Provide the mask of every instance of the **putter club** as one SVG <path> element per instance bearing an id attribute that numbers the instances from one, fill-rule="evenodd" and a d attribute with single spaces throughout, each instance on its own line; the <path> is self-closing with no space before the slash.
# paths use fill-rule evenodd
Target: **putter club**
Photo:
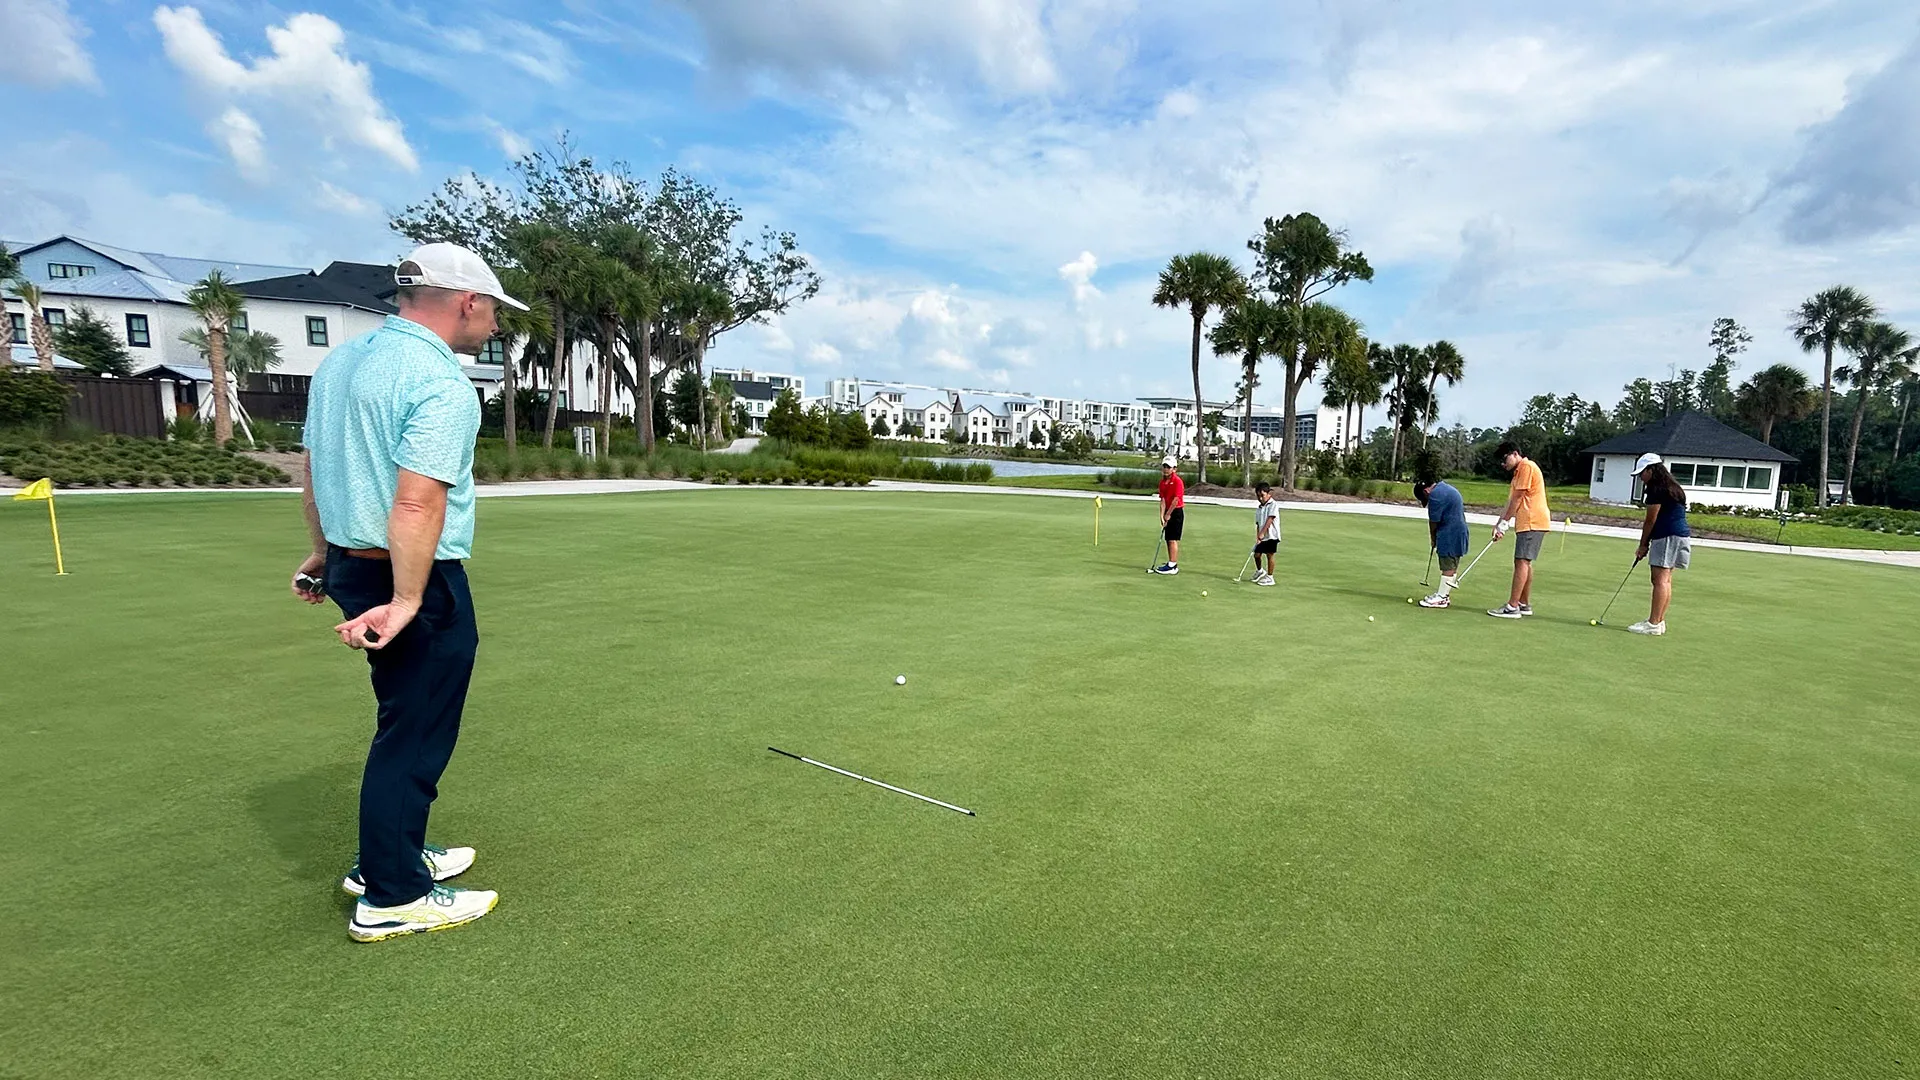
<path id="1" fill-rule="evenodd" d="M 969 816 L 977 816 L 972 810 L 951 804 L 836 767 L 819 761 L 769 746 L 768 749 L 772 752 L 901 794 Z"/>
<path id="2" fill-rule="evenodd" d="M 1430 580 L 1432 565 L 1436 550 L 1435 546 L 1430 544 L 1429 553 L 1429 558 L 1426 569 L 1423 573 L 1422 578 L 1420 583 L 1422 587 L 1430 587 Z"/>
<path id="3" fill-rule="evenodd" d="M 1249 554 L 1243 565 L 1242 570 L 1235 576 L 1234 583 L 1240 583 L 1254 557 L 1254 551 L 1250 550 Z"/>
<path id="4" fill-rule="evenodd" d="M 1482 550 L 1455 579 L 1455 587 L 1462 585 L 1467 577 L 1480 560 L 1493 546 L 1494 542 L 1489 540 L 1488 544 L 1484 546 Z"/>
<path id="5" fill-rule="evenodd" d="M 1146 568 L 1146 572 L 1153 573 L 1153 567 L 1158 564 L 1161 547 L 1164 542 L 1165 527 L 1163 526 L 1159 532 L 1153 555 L 1153 559 Z"/>
<path id="6" fill-rule="evenodd" d="M 1615 601 L 1623 590 L 1625 585 L 1640 563 L 1642 559 L 1636 558 L 1619 585 L 1600 617 L 1595 621 L 1596 625 L 1605 625 L 1605 619 Z"/>

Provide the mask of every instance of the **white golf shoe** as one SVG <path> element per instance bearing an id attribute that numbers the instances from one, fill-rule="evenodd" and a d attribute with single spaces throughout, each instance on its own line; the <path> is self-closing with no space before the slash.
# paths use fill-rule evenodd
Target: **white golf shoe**
<path id="1" fill-rule="evenodd" d="M 466 872 L 474 863 L 477 856 L 476 850 L 471 847 L 443 848 L 427 844 L 423 849 L 422 855 L 434 882 L 444 881 Z M 355 862 L 341 883 L 343 891 L 355 896 L 365 896 L 366 888 L 357 856 Z"/>
<path id="2" fill-rule="evenodd" d="M 1272 586 L 1276 585 L 1276 580 L 1271 576 L 1263 573 L 1255 576 L 1252 583 L 1258 586 Z"/>
<path id="3" fill-rule="evenodd" d="M 1443 589 L 1418 601 L 1420 607 L 1427 608 L 1446 608 L 1451 607 L 1448 592 Z"/>
<path id="4" fill-rule="evenodd" d="M 1643 620 L 1628 627 L 1629 632 L 1648 636 L 1663 636 L 1666 632 L 1665 622 L 1655 623 Z"/>
<path id="5" fill-rule="evenodd" d="M 368 904 L 364 898 L 357 902 L 349 923 L 349 937 L 356 942 L 372 942 L 398 936 L 447 929 L 477 920 L 491 911 L 498 901 L 498 894 L 493 891 L 464 889 L 435 884 L 427 895 L 410 903 L 389 907 L 378 907 Z"/>

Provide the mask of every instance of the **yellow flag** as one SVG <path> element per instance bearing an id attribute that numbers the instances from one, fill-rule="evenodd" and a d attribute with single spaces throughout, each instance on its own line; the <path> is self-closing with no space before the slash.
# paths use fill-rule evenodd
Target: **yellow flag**
<path id="1" fill-rule="evenodd" d="M 30 484 L 25 488 L 11 496 L 16 501 L 50 500 L 52 496 L 52 486 L 49 478 L 43 478 Z"/>

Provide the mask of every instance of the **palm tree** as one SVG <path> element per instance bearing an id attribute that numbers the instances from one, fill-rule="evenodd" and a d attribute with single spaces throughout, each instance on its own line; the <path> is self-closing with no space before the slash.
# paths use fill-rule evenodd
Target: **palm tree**
<path id="1" fill-rule="evenodd" d="M 1437 384 L 1443 378 L 1450 389 L 1464 378 L 1464 358 L 1453 344 L 1444 339 L 1425 347 L 1423 360 L 1428 370 L 1427 393 L 1427 403 L 1428 419 L 1422 430 L 1422 448 L 1426 446 L 1429 439 L 1431 425 L 1438 415 Z"/>
<path id="2" fill-rule="evenodd" d="M 716 374 L 710 377 L 708 384 L 708 395 L 714 404 L 711 426 L 717 439 L 727 440 L 726 426 L 730 423 L 735 394 L 731 378 Z M 879 417 L 879 421 L 884 423 L 884 417 Z"/>
<path id="3" fill-rule="evenodd" d="M 1771 432 L 1777 422 L 1798 420 L 1811 412 L 1818 402 L 1807 375 L 1798 368 L 1788 364 L 1775 364 L 1757 373 L 1738 389 L 1735 398 L 1735 409 L 1742 418 L 1758 427 L 1762 441 L 1770 445 Z"/>
<path id="4" fill-rule="evenodd" d="M 1251 486 L 1251 451 L 1253 391 L 1258 382 L 1258 365 L 1261 359 L 1278 351 L 1282 345 L 1282 329 L 1286 313 L 1270 301 L 1258 296 L 1247 296 L 1227 309 L 1209 335 L 1216 356 L 1236 355 L 1241 358 L 1245 414 L 1243 426 L 1243 486 Z"/>
<path id="5" fill-rule="evenodd" d="M 1426 357 L 1422 349 L 1406 344 L 1401 344 L 1382 350 L 1381 361 L 1391 387 L 1387 399 L 1392 437 L 1390 459 L 1390 475 L 1398 478 L 1397 465 L 1404 443 L 1404 434 L 1413 427 L 1426 408 L 1424 394 Z"/>
<path id="6" fill-rule="evenodd" d="M 229 331 L 226 364 L 228 373 L 237 387 L 245 387 L 250 376 L 263 373 L 279 366 L 282 361 L 281 342 L 276 335 L 263 331 Z M 205 328 L 189 328 L 179 335 L 179 340 L 195 349 L 203 361 L 209 361 L 211 350 L 211 339 Z"/>
<path id="7" fill-rule="evenodd" d="M 1920 397 L 1920 370 L 1916 370 L 1916 361 L 1920 361 L 1920 349 L 1907 354 L 1895 368 L 1891 376 L 1894 387 L 1894 396 L 1900 407 L 1900 420 L 1896 428 L 1892 464 L 1896 467 L 1901 453 L 1905 425 L 1915 397 Z"/>
<path id="8" fill-rule="evenodd" d="M 1847 461 L 1842 490 L 1842 503 L 1851 503 L 1854 471 L 1863 419 L 1872 394 L 1887 387 L 1905 357 L 1910 356 L 1915 347 L 1912 335 L 1886 322 L 1876 321 L 1863 324 L 1850 333 L 1844 345 L 1854 357 L 1854 363 L 1835 371 L 1836 380 L 1854 385 L 1857 391 L 1852 420 Z"/>
<path id="9" fill-rule="evenodd" d="M 676 300 L 684 337 L 690 337 L 694 349 L 693 366 L 696 379 L 702 390 L 699 396 L 699 423 L 703 450 L 708 447 L 707 395 L 705 388 L 704 356 L 718 330 L 732 322 L 734 314 L 730 299 L 724 291 L 710 284 L 700 283 L 683 288 Z"/>
<path id="10" fill-rule="evenodd" d="M 1324 368 L 1330 370 L 1339 359 L 1365 347 L 1362 329 L 1357 320 L 1339 308 L 1324 302 L 1312 302 L 1301 308 L 1297 333 L 1288 333 L 1282 347 L 1282 356 L 1296 361 L 1288 365 L 1286 392 L 1289 401 L 1297 399 L 1300 388 Z M 1287 419 L 1283 447 L 1288 454 L 1295 449 L 1296 438 L 1293 419 Z"/>
<path id="11" fill-rule="evenodd" d="M 1821 392 L 1820 473 L 1818 487 L 1818 506 L 1828 506 L 1831 406 L 1833 383 L 1833 359 L 1835 347 L 1860 325 L 1876 317 L 1878 313 L 1876 305 L 1863 294 L 1848 286 L 1834 286 L 1822 291 L 1806 301 L 1791 314 L 1792 322 L 1788 330 L 1807 354 L 1819 350 L 1825 354 Z"/>
<path id="12" fill-rule="evenodd" d="M 499 304 L 496 319 L 503 346 L 503 432 L 509 457 L 517 454 L 517 390 L 519 358 L 515 351 L 522 351 L 535 340 L 552 336 L 552 327 L 549 309 L 533 304 L 525 311 Z M 509 266 L 500 268 L 499 275 L 504 290 L 511 296 L 539 296 L 539 290 L 536 282 L 523 269 Z"/>
<path id="13" fill-rule="evenodd" d="M 542 449 L 551 449 L 562 385 L 570 385 L 568 355 L 568 315 L 581 288 L 586 252 L 576 238 L 565 229 L 543 222 L 531 222 L 517 227 L 510 232 L 507 241 L 522 268 L 537 286 L 532 293 L 547 302 L 553 342 L 545 429 L 542 434 Z"/>
<path id="14" fill-rule="evenodd" d="M 204 325 L 207 342 L 207 355 L 214 399 L 214 435 L 216 444 L 223 446 L 233 437 L 233 419 L 231 411 L 229 374 L 227 365 L 228 335 L 231 322 L 245 310 L 245 298 L 217 269 L 187 291 L 186 303 Z"/>
<path id="15" fill-rule="evenodd" d="M 1342 408 L 1344 422 L 1344 437 L 1338 450 L 1344 452 L 1359 443 L 1359 430 L 1365 407 L 1377 404 L 1381 399 L 1382 381 L 1369 360 L 1371 353 L 1379 347 L 1361 339 L 1356 339 L 1347 350 L 1334 358 L 1323 381 L 1323 406 Z"/>
<path id="16" fill-rule="evenodd" d="M 1205 412 L 1200 377 L 1201 338 L 1204 320 L 1212 310 L 1230 308 L 1247 295 L 1247 281 L 1241 271 L 1227 257 L 1207 252 L 1197 252 L 1174 257 L 1160 275 L 1151 301 L 1157 306 L 1173 308 L 1186 307 L 1192 319 L 1191 362 L 1194 393 L 1196 426 L 1202 421 Z M 1195 437 L 1198 465 L 1198 483 L 1206 480 L 1206 441 L 1197 427 Z"/>
<path id="17" fill-rule="evenodd" d="M 42 309 L 43 296 L 39 287 L 24 277 L 15 277 L 7 282 L 7 289 L 21 301 L 26 309 L 26 318 L 29 329 L 29 340 L 35 351 L 39 371 L 51 374 L 54 370 L 55 351 L 51 327 L 46 323 Z M 9 327 L 9 349 L 11 348 Z M 9 354 L 8 365 L 12 361 Z"/>

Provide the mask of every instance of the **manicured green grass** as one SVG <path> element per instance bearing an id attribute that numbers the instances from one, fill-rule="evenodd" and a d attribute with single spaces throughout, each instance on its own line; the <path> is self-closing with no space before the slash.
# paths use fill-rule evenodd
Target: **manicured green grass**
<path id="1" fill-rule="evenodd" d="M 1179 578 L 1146 576 L 1152 506 L 1109 502 L 1096 549 L 1085 502 L 1036 498 L 734 488 L 660 495 L 483 500 L 473 580 L 484 640 L 463 738 L 434 815 L 433 837 L 481 849 L 469 883 L 502 890 L 501 907 L 475 927 L 370 946 L 349 944 L 337 878 L 351 856 L 358 766 L 372 722 L 364 669 L 284 587 L 303 540 L 293 499 L 268 495 L 72 498 L 60 506 L 71 577 L 47 573 L 41 506 L 0 504 L 8 681 L 0 714 L 0 868 L 13 899 L 0 969 L 0 1077 L 71 1077 L 1778 1077 L 1911 1075 L 1920 1038 L 1920 769 L 1909 642 L 1920 582 L 1913 570 L 1703 550 L 1679 584 L 1670 637 L 1642 640 L 1618 628 L 1644 614 L 1644 583 L 1633 584 L 1604 629 L 1589 628 L 1631 557 L 1626 541 L 1556 537 L 1540 565 L 1533 620 L 1489 620 L 1507 568 L 1490 555 L 1451 612 L 1410 608 L 1427 547 L 1421 522 L 1289 513 L 1278 589 L 1231 584 L 1251 534 L 1250 514 L 1196 505 Z M 771 744 L 977 809 L 972 820 L 769 754 Z"/>

